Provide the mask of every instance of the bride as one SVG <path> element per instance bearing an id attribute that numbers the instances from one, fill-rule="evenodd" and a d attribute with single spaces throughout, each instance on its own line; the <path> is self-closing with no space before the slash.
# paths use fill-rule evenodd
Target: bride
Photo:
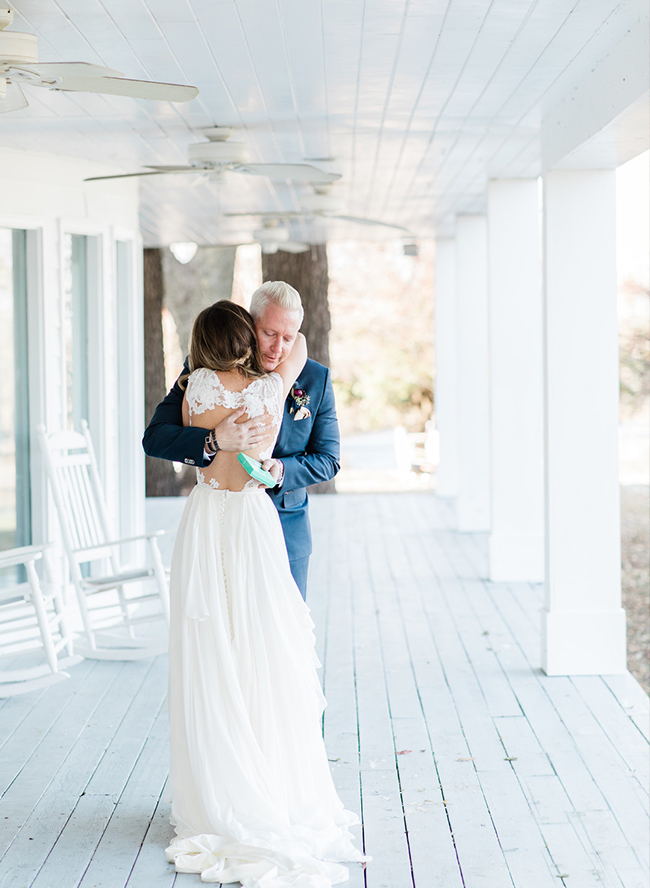
<path id="1" fill-rule="evenodd" d="M 177 834 L 165 853 L 178 872 L 200 873 L 203 881 L 224 883 L 240 881 L 245 888 L 324 888 L 347 880 L 349 871 L 337 862 L 366 860 L 352 845 L 349 827 L 358 819 L 343 808 L 332 782 L 321 732 L 321 717 L 325 702 L 317 676 L 312 620 L 291 574 L 278 513 L 262 487 L 247 474 L 234 453 L 219 452 L 209 466 L 197 472 L 197 484 L 190 495 L 181 520 L 172 559 L 169 706 L 171 749 L 172 824 Z M 223 300 L 202 311 L 195 320 L 190 344 L 190 369 L 183 402 L 183 424 L 212 428 L 242 406 L 250 418 L 264 415 L 269 431 L 258 452 L 247 453 L 272 468 L 271 454 L 282 420 L 284 400 L 307 359 L 306 341 L 300 333 L 289 356 L 272 374 L 264 371 L 259 357 L 252 318 L 244 308 Z"/>

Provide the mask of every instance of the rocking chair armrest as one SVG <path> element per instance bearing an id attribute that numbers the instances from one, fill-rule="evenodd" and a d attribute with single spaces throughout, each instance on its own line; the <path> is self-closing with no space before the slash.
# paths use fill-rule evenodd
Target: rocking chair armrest
<path id="1" fill-rule="evenodd" d="M 7 551 L 6 553 L 0 553 L 0 568 L 10 567 L 35 561 L 41 558 L 44 552 L 54 546 L 54 543 L 47 543 L 43 544 L 26 546 Z"/>
<path id="2" fill-rule="evenodd" d="M 123 544 L 137 541 L 146 540 L 148 541 L 162 536 L 166 534 L 166 530 L 160 530 L 153 532 L 117 540 L 108 544 Z"/>
<path id="3" fill-rule="evenodd" d="M 82 547 L 73 550 L 74 554 L 78 554 L 92 550 L 102 549 L 143 540 L 153 540 L 165 534 L 166 530 L 158 530 L 156 532 L 129 537 L 106 541 L 92 546 Z"/>

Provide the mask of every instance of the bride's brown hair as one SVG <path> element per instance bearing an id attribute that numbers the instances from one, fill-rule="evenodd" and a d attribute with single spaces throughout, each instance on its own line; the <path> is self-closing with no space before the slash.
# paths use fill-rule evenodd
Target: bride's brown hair
<path id="1" fill-rule="evenodd" d="M 190 373 L 199 368 L 221 371 L 239 370 L 246 378 L 258 378 L 266 375 L 261 360 L 257 343 L 253 319 L 246 309 L 228 300 L 220 300 L 199 313 L 193 324 L 190 342 L 189 365 Z M 179 378 L 179 383 L 184 389 L 190 374 L 185 374 Z"/>

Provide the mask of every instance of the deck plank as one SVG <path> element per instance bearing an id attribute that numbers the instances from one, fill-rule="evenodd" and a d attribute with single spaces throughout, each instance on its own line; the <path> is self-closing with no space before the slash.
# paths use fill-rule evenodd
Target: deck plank
<path id="1" fill-rule="evenodd" d="M 453 886 L 463 884 L 446 805 L 450 792 L 443 791 L 436 761 L 436 752 L 426 720 L 416 678 L 412 652 L 409 646 L 409 629 L 404 611 L 401 606 L 402 590 L 396 577 L 396 570 L 393 560 L 398 550 L 387 534 L 392 530 L 389 516 L 384 508 L 370 535 L 372 541 L 368 553 L 368 565 L 372 584 L 375 615 L 382 646 L 382 656 L 394 736 L 398 772 L 404 806 L 404 815 L 414 873 L 429 873 L 430 885 Z"/>
<path id="2" fill-rule="evenodd" d="M 81 794 L 44 865 L 33 883 L 33 888 L 67 888 L 79 885 L 92 861 L 108 824 L 111 820 L 128 780 L 162 705 L 166 688 L 165 664 L 152 660 L 132 664 L 141 668 L 126 671 L 118 689 L 117 699 L 107 701 L 106 707 L 113 704 L 113 718 L 104 724 L 109 728 L 95 737 L 83 737 L 79 745 L 80 760 L 76 761 L 75 780 L 85 780 Z M 129 815 L 134 831 L 141 815 L 140 800 L 134 800 Z M 125 850 L 133 862 L 141 840 L 139 835 L 134 849 L 132 835 Z M 126 708 L 119 692 L 129 683 L 131 691 L 125 695 L 128 704 Z M 150 812 L 141 828 L 142 837 L 151 816 Z M 127 873 L 122 880 L 118 865 L 115 880 L 125 882 Z M 99 856 L 100 863 L 105 857 L 103 852 Z"/>
<path id="3" fill-rule="evenodd" d="M 364 822 L 365 847 L 373 859 L 366 871 L 367 888 L 382 888 L 385 884 L 395 888 L 413 888 L 410 858 L 397 770 L 389 703 L 384 683 L 380 641 L 373 616 L 375 608 L 369 586 L 366 561 L 364 554 L 368 524 L 372 517 L 363 498 L 351 501 L 348 509 L 346 550 L 353 606 L 355 672 L 358 700 L 359 743 Z"/>
<path id="4" fill-rule="evenodd" d="M 47 695 L 40 691 L 17 698 L 18 705 L 11 710 L 6 710 L 3 722 L 6 726 L 7 734 L 1 750 L 2 755 L 0 767 L 0 791 L 4 794 L 33 754 L 46 739 L 51 728 L 56 725 L 60 726 L 63 720 L 75 724 L 76 716 L 68 717 L 65 711 L 69 706 L 83 706 L 83 700 L 91 701 L 96 679 L 94 672 L 98 662 L 84 661 L 73 672 L 70 679 L 65 682 L 58 683 L 47 689 Z M 18 702 L 21 698 L 29 708 L 22 708 Z M 34 705 L 29 707 L 29 699 L 35 697 Z M 103 675 L 108 674 L 104 668 Z"/>
<path id="5" fill-rule="evenodd" d="M 314 555 L 311 565 L 308 600 L 314 620 L 327 704 L 323 727 L 333 777 L 344 805 L 364 818 L 355 831 L 359 844 L 373 859 L 365 870 L 351 864 L 349 888 L 581 888 L 644 888 L 648 884 L 646 696 L 624 676 L 549 678 L 540 671 L 540 586 L 486 581 L 486 535 L 456 533 L 452 505 L 427 494 L 313 496 Z M 5 701 L 0 709 L 0 775 L 5 789 L 0 820 L 0 887 L 9 888 L 193 888 L 200 883 L 196 876 L 176 874 L 163 855 L 172 833 L 164 788 L 168 767 L 165 658 L 152 662 L 79 664 L 69 680 L 44 691 Z"/>
<path id="6" fill-rule="evenodd" d="M 328 512 L 330 531 L 327 553 L 330 568 L 326 578 L 328 583 L 327 639 L 325 670 L 325 690 L 328 703 L 324 716 L 324 736 L 334 782 L 344 805 L 363 820 L 363 806 L 361 786 L 358 731 L 357 697 L 354 652 L 354 633 L 349 576 L 344 561 L 335 554 L 344 549 L 346 530 L 339 511 L 334 509 Z M 361 866 L 349 866 L 351 888 L 360 888 L 365 885 L 365 875 Z M 352 828 L 357 847 L 366 851 L 362 823 Z"/>
<path id="7" fill-rule="evenodd" d="M 612 855 L 625 861 L 628 868 L 635 868 L 635 856 L 633 852 L 634 842 L 626 843 L 621 834 L 621 829 L 617 819 L 610 816 L 609 830 L 601 831 L 597 844 L 588 849 L 587 859 L 578 848 L 574 848 L 568 858 L 574 862 L 582 860 L 583 869 L 587 868 L 586 878 L 593 878 L 593 873 L 599 873 L 602 880 L 606 882 L 606 876 L 602 866 L 602 861 Z M 566 735 L 561 746 L 560 758 L 566 761 L 567 757 L 572 760 L 571 766 L 564 768 L 565 780 L 569 775 L 574 791 L 574 797 L 579 786 L 591 796 L 588 804 L 592 804 L 594 810 L 607 807 L 604 797 L 592 792 L 595 788 L 591 773 L 580 755 L 571 755 L 573 738 L 587 733 L 583 725 L 574 726 L 574 735 L 567 731 L 560 715 L 556 712 L 556 720 L 560 722 L 558 728 L 560 732 L 564 729 Z M 551 791 L 553 801 L 552 805 L 556 818 L 559 811 L 564 811 L 565 821 L 574 822 L 582 813 L 579 802 L 584 802 L 584 796 L 578 795 L 579 800 L 577 808 L 573 805 L 562 787 L 558 786 L 551 777 L 549 780 L 534 780 L 538 787 L 545 786 L 547 791 Z M 553 844 L 556 838 L 555 832 L 551 835 L 545 834 L 551 854 L 558 853 L 560 863 L 567 853 L 566 849 L 555 849 Z M 607 758 L 608 767 L 604 769 L 607 776 L 620 770 L 617 766 L 614 750 L 609 750 L 610 754 Z M 557 687 L 558 680 L 537 676 L 548 696 L 549 689 Z M 569 829 L 562 833 L 564 841 L 575 846 L 580 840 L 573 836 Z M 508 651 L 513 651 L 501 659 L 507 660 L 517 660 L 517 652 L 512 644 L 507 644 Z M 647 817 L 642 814 L 639 820 L 633 820 L 641 830 L 647 822 Z M 491 624 L 491 638 L 499 637 L 499 628 Z M 623 794 L 629 796 L 630 786 L 629 781 L 623 781 L 627 784 Z M 558 752 L 551 757 L 556 765 L 558 761 Z M 526 786 L 530 784 L 523 776 L 521 785 Z M 475 587 L 474 592 L 480 599 L 480 590 Z M 536 811 L 534 796 L 530 801 Z M 640 839 L 640 847 L 644 846 L 646 840 Z M 601 813 L 600 818 L 607 817 L 607 813 Z M 519 766 L 514 764 L 515 771 L 519 771 Z M 637 808 L 635 815 L 640 814 Z M 638 834 L 634 839 L 639 839 Z"/>
<path id="8" fill-rule="evenodd" d="M 310 560 L 307 590 L 307 601 L 314 623 L 322 629 L 316 634 L 316 653 L 320 662 L 324 664 L 328 633 L 328 623 L 327 616 L 330 590 L 329 577 L 331 566 L 330 552 L 331 548 L 330 540 L 332 524 L 327 514 L 321 515 L 317 513 L 312 524 L 312 534 L 321 541 L 312 554 Z M 321 682 L 324 682 L 325 668 L 321 674 Z"/>
<path id="9" fill-rule="evenodd" d="M 170 823 L 171 803 L 164 798 L 165 787 L 163 787 L 145 836 L 132 869 L 126 881 L 127 888 L 172 888 L 176 875 L 173 865 L 167 862 L 162 852 L 169 844 L 174 832 L 173 828 Z"/>
<path id="10" fill-rule="evenodd" d="M 603 676 L 603 680 L 629 717 L 633 721 L 644 738 L 650 743 L 650 699 L 636 679 L 629 672 L 621 675 Z"/>
<path id="11" fill-rule="evenodd" d="M 140 661 L 126 664 L 103 663 L 107 677 L 113 676 L 104 693 L 100 695 L 91 717 L 87 718 L 81 729 L 74 725 L 78 737 L 69 745 L 65 756 L 53 772 L 45 774 L 40 769 L 32 772 L 31 776 L 41 789 L 39 800 L 24 820 L 14 842 L 2 861 L 3 888 L 36 884 L 69 888 L 77 884 L 89 862 L 97 844 L 92 838 L 113 810 L 114 803 L 112 790 L 119 793 L 122 788 L 105 780 L 102 796 L 85 795 L 93 776 L 104 759 L 111 742 L 153 666 L 153 661 Z M 43 868 L 46 875 L 42 881 L 39 876 Z M 16 781 L 18 791 L 21 782 Z"/>
<path id="12" fill-rule="evenodd" d="M 31 693 L 13 696 L 0 699 L 0 752 L 5 744 L 22 723 L 36 707 L 40 707 L 42 700 L 46 693 L 45 689 Z"/>
<path id="13" fill-rule="evenodd" d="M 50 716 L 46 715 L 42 739 L 23 767 L 16 773 L 9 787 L 2 796 L 2 809 L 5 817 L 0 820 L 0 872 L 3 876 L 7 867 L 6 854 L 15 844 L 25 823 L 41 800 L 45 792 L 51 788 L 57 803 L 50 808 L 49 803 L 44 806 L 45 819 L 68 818 L 70 811 L 57 790 L 65 786 L 66 781 L 60 779 L 62 768 L 67 773 L 81 734 L 94 717 L 96 729 L 101 727 L 107 715 L 102 709 L 105 699 L 118 681 L 123 669 L 123 664 L 99 663 L 77 689 L 71 688 L 72 692 L 62 709 L 61 717 L 49 726 Z M 39 829 L 39 835 L 31 838 L 35 844 L 29 846 L 30 858 L 40 853 L 35 849 L 41 844 L 43 853 L 49 853 L 48 839 Z M 57 691 L 64 685 L 55 685 L 50 691 Z M 36 723 L 33 729 L 39 731 Z"/>
<path id="14" fill-rule="evenodd" d="M 647 797 L 628 768 L 620 758 L 583 702 L 569 678 L 564 678 L 548 683 L 547 692 L 559 716 L 573 736 L 583 738 L 580 748 L 580 756 L 586 769 L 601 793 L 604 802 L 632 848 L 642 849 L 647 841 L 648 810 Z"/>
<path id="15" fill-rule="evenodd" d="M 473 692 L 463 703 L 464 692 L 454 688 L 454 682 L 459 681 L 459 687 L 472 685 L 475 680 L 467 652 L 463 651 L 458 638 L 454 638 L 455 628 L 442 604 L 443 596 L 438 597 L 438 607 L 430 608 L 429 596 L 424 596 L 423 612 L 435 610 L 435 617 L 431 624 L 431 632 L 442 663 L 449 657 L 449 645 L 456 645 L 456 655 L 462 657 L 463 665 L 456 677 L 448 676 L 454 711 L 444 714 L 443 720 L 448 724 L 457 717 L 466 746 L 463 750 L 458 747 L 439 763 L 453 775 L 453 768 L 464 771 L 464 781 L 475 780 L 476 804 L 480 793 L 488 810 L 494 831 L 509 876 L 502 872 L 501 878 L 519 879 L 515 884 L 554 885 L 551 863 L 540 839 L 540 835 L 525 799 L 517 784 L 496 731 L 491 735 L 485 733 L 487 714 L 477 723 L 472 709 L 480 695 Z M 474 872 L 467 867 L 467 857 L 459 846 L 460 858 L 464 876 L 476 878 Z M 452 789 L 445 787 L 445 797 L 453 797 Z M 450 803 L 450 815 L 454 826 L 454 810 Z M 422 620 L 413 620 L 414 625 L 420 625 Z M 486 784 L 492 789 L 491 793 L 486 792 Z M 482 808 L 476 807 L 474 817 Z"/>
<path id="16" fill-rule="evenodd" d="M 161 700 L 158 694 L 158 711 L 150 731 L 146 725 L 142 744 L 143 733 L 136 730 L 132 719 L 128 728 L 135 749 L 121 749 L 119 754 L 128 769 L 133 752 L 137 752 L 137 758 L 122 792 L 111 814 L 110 819 L 93 854 L 90 864 L 79 884 L 80 888 L 107 888 L 117 880 L 126 885 L 150 824 L 155 814 L 168 773 L 169 754 L 168 731 L 168 713 L 160 708 Z M 139 715 L 139 721 L 150 721 L 141 711 Z M 117 774 L 112 786 L 116 787 L 121 784 Z M 100 785 L 95 787 L 95 793 L 101 794 L 101 782 L 97 781 Z M 153 688 L 147 688 L 147 694 L 152 694 Z M 112 754 L 116 745 L 115 741 L 111 746 Z M 167 864 L 168 870 L 173 869 Z"/>
<path id="17" fill-rule="evenodd" d="M 644 795 L 648 796 L 650 789 L 650 762 L 644 754 L 648 743 L 630 717 L 621 718 L 621 711 L 627 714 L 601 676 L 578 676 L 571 679 L 582 699 L 613 747 L 637 781 L 640 789 Z"/>

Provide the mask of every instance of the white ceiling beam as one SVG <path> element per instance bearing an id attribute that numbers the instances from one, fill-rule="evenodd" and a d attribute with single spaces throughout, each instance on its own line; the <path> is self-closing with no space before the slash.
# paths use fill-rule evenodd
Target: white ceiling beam
<path id="1" fill-rule="evenodd" d="M 610 53 L 555 106 L 542 122 L 542 161 L 545 169 L 582 166 L 601 168 L 612 168 L 633 157 L 648 146 L 647 98 L 648 94 L 650 47 L 647 17 L 631 29 L 614 47 Z M 615 150 L 608 152 L 593 150 L 595 143 L 607 133 L 606 138 L 611 145 L 612 138 L 620 140 Z M 626 119 L 628 125 L 619 125 Z"/>

